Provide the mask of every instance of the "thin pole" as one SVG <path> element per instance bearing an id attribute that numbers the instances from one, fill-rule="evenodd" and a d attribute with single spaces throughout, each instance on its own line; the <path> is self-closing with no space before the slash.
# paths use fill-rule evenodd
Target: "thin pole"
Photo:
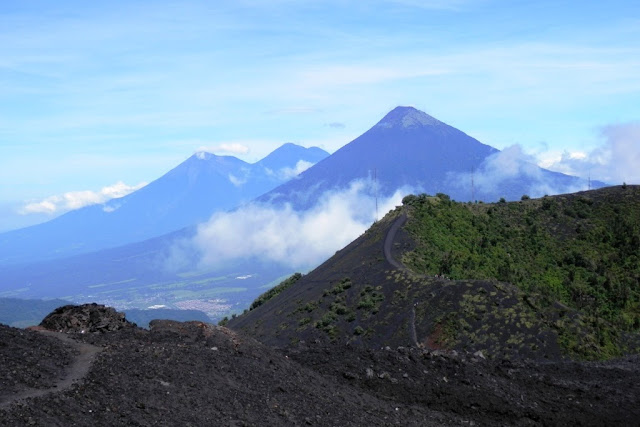
<path id="1" fill-rule="evenodd" d="M 377 168 L 374 168 L 374 182 L 375 202 L 375 209 L 376 207 L 375 222 L 379 221 L 378 220 L 378 196 L 377 177 Z"/>
<path id="2" fill-rule="evenodd" d="M 472 165 L 471 178 L 471 183 L 472 199 L 472 203 L 475 203 L 475 195 L 474 176 L 474 168 Z"/>

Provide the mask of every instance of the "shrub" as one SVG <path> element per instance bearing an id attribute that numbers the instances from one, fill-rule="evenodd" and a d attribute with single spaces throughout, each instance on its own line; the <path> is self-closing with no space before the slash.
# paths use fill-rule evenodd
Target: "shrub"
<path id="1" fill-rule="evenodd" d="M 249 311 L 250 311 L 262 305 L 279 294 L 280 293 L 291 286 L 298 281 L 302 277 L 302 273 L 294 273 L 293 275 L 286 279 L 276 286 L 264 293 L 254 300 L 250 306 Z"/>
<path id="2" fill-rule="evenodd" d="M 343 279 L 336 285 L 330 290 L 326 290 L 323 292 L 323 296 L 326 296 L 330 294 L 336 295 L 343 292 L 347 289 L 351 288 L 352 284 L 350 278 L 347 277 Z"/>

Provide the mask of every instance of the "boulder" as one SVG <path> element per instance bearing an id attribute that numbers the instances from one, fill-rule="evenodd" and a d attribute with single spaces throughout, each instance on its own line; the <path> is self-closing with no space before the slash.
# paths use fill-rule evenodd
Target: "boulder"
<path id="1" fill-rule="evenodd" d="M 93 304 L 73 305 L 66 305 L 56 309 L 42 320 L 39 326 L 52 331 L 82 333 L 102 333 L 114 331 L 126 328 L 133 328 L 137 325 L 126 320 L 124 313 L 117 312 L 114 308 L 92 303 Z"/>

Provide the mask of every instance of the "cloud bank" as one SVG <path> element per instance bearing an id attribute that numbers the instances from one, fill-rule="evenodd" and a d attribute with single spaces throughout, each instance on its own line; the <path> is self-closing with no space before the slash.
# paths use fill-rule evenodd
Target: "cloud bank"
<path id="1" fill-rule="evenodd" d="M 91 205 L 104 203 L 112 199 L 123 197 L 145 186 L 147 183 L 143 182 L 134 186 L 130 186 L 120 181 L 112 185 L 104 187 L 98 191 L 84 190 L 86 191 L 74 191 L 48 197 L 43 200 L 28 203 L 18 210 L 21 215 L 38 214 L 47 214 L 52 215 L 57 214 Z"/>
<path id="2" fill-rule="evenodd" d="M 542 169 L 538 165 L 538 159 L 530 154 L 525 153 L 522 147 L 516 144 L 508 147 L 487 157 L 475 172 L 450 174 L 449 178 L 461 188 L 469 189 L 472 178 L 476 191 L 477 197 L 480 201 L 485 194 L 500 194 L 508 183 L 514 180 L 528 183 L 526 194 L 532 197 L 540 197 L 546 194 L 555 194 L 585 190 L 584 186 L 579 183 L 572 185 L 561 185 Z"/>
<path id="3" fill-rule="evenodd" d="M 526 180 L 529 185 L 527 194 L 535 198 L 547 194 L 554 194 L 587 190 L 587 179 L 596 180 L 615 185 L 625 182 L 631 184 L 640 184 L 640 121 L 606 126 L 601 129 L 601 145 L 590 151 L 566 151 L 554 156 L 552 152 L 542 152 L 535 155 L 527 154 L 520 145 L 513 145 L 486 158 L 478 170 L 473 173 L 474 184 L 478 193 L 496 193 L 510 180 L 518 178 Z M 572 184 L 562 185 L 557 182 L 548 174 L 543 171 L 540 167 L 580 178 L 582 181 L 575 180 Z M 449 177 L 462 188 L 469 188 L 472 177 L 471 172 L 462 174 L 453 174 Z"/>
<path id="4" fill-rule="evenodd" d="M 589 177 L 612 184 L 618 184 L 627 183 L 640 184 L 640 121 L 622 124 L 610 125 L 602 128 L 601 133 L 602 142 L 600 146 L 588 152 L 574 152 L 564 151 L 559 158 L 549 162 L 547 167 L 552 170 L 578 176 L 585 179 Z"/>
<path id="5" fill-rule="evenodd" d="M 289 205 L 278 207 L 262 204 L 250 204 L 230 213 L 217 213 L 206 223 L 201 225 L 191 243 L 200 255 L 200 268 L 215 268 L 237 259 L 246 259 L 254 257 L 260 260 L 279 263 L 291 268 L 302 269 L 314 267 L 363 233 L 375 221 L 376 211 L 374 193 L 371 181 L 359 180 L 353 182 L 344 190 L 325 193 L 314 207 L 306 211 L 301 212 L 293 210 Z M 403 196 L 410 193 L 411 189 L 402 189 L 397 191 L 390 197 L 378 202 L 380 215 L 400 204 Z"/>

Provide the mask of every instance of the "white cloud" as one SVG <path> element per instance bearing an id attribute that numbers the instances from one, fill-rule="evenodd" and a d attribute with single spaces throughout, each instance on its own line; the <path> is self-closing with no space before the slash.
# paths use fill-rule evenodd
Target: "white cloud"
<path id="1" fill-rule="evenodd" d="M 297 176 L 315 164 L 304 160 L 299 160 L 293 168 L 286 167 L 279 170 L 276 174 L 278 178 L 284 181 L 289 180 Z"/>
<path id="2" fill-rule="evenodd" d="M 217 154 L 245 154 L 249 153 L 250 149 L 245 145 L 235 142 L 230 143 L 224 143 L 212 146 L 200 146 L 196 151 L 196 153 L 207 152 Z"/>
<path id="3" fill-rule="evenodd" d="M 515 179 L 528 184 L 527 194 L 533 197 L 539 197 L 546 194 L 556 194 L 584 190 L 583 186 L 560 186 L 539 167 L 537 159 L 533 156 L 524 152 L 520 145 L 515 144 L 506 148 L 487 157 L 476 171 L 467 173 L 458 173 L 450 175 L 451 180 L 466 188 L 473 178 L 474 186 L 478 193 L 491 194 L 500 193 L 501 188 L 510 180 Z"/>
<path id="4" fill-rule="evenodd" d="M 44 200 L 32 202 L 25 205 L 19 210 L 20 214 L 25 215 L 37 213 L 41 213 L 53 215 L 80 208 L 91 205 L 104 203 L 112 199 L 123 197 L 145 186 L 144 182 L 134 186 L 130 186 L 120 181 L 112 185 L 104 187 L 98 191 L 84 190 L 86 191 L 74 191 L 48 197 Z M 115 210 L 113 207 L 105 207 L 105 211 L 108 212 Z"/>
<path id="5" fill-rule="evenodd" d="M 247 177 L 243 178 L 240 178 L 235 176 L 231 174 L 229 174 L 228 177 L 229 180 L 234 186 L 239 187 L 246 183 L 248 179 Z"/>
<path id="6" fill-rule="evenodd" d="M 232 260 L 254 257 L 264 261 L 277 262 L 292 268 L 309 268 L 318 264 L 362 234 L 374 221 L 376 212 L 371 181 L 358 180 L 353 182 L 345 190 L 325 193 L 314 207 L 306 211 L 295 211 L 288 205 L 276 207 L 266 204 L 250 204 L 230 213 L 217 213 L 206 223 L 200 226 L 190 245 L 201 254 L 200 268 L 210 268 L 220 266 Z M 400 204 L 403 196 L 410 193 L 410 189 L 402 189 L 380 203 L 380 212 L 384 213 Z M 185 247 L 172 250 L 172 258 L 180 258 Z M 180 265 L 180 260 L 169 259 L 166 265 Z"/>
<path id="7" fill-rule="evenodd" d="M 620 184 L 624 182 L 636 184 L 640 184 L 640 121 L 622 124 L 610 125 L 605 127 L 601 130 L 602 144 L 589 152 L 573 151 L 565 151 L 548 163 L 548 169 L 579 176 L 586 179 L 588 177 L 612 184 Z"/>

